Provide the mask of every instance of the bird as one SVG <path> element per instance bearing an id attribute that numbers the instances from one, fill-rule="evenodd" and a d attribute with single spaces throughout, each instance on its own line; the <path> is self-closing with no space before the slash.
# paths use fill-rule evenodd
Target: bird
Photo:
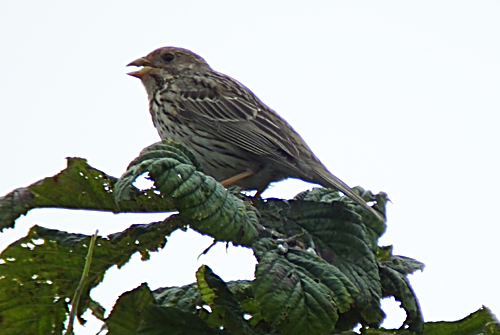
<path id="1" fill-rule="evenodd" d="M 161 47 L 127 65 L 140 68 L 127 74 L 140 79 L 147 92 L 152 120 L 161 138 L 173 140 L 182 144 L 191 150 L 205 172 L 221 182 L 224 187 L 235 185 L 245 190 L 255 190 L 258 197 L 273 182 L 289 178 L 295 178 L 314 183 L 339 191 L 367 210 L 381 221 L 385 222 L 384 216 L 369 205 L 345 183 L 330 172 L 316 156 L 298 133 L 276 112 L 265 104 L 248 88 L 236 80 L 211 68 L 204 58 L 189 50 L 177 47 Z"/>

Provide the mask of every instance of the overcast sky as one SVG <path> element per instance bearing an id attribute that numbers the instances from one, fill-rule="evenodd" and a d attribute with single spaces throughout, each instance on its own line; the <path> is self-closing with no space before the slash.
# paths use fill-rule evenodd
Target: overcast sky
<path id="1" fill-rule="evenodd" d="M 393 203 L 388 205 L 388 229 L 380 244 L 394 244 L 394 252 L 425 262 L 427 269 L 410 277 L 419 300 L 426 321 L 457 320 L 485 305 L 500 315 L 499 265 L 500 247 L 500 217 L 498 213 L 500 118 L 500 1 L 308 1 L 254 1 L 245 3 L 230 1 L 122 1 L 108 2 L 88 1 L 81 5 L 65 1 L 0 1 L 0 65 L 0 196 L 64 169 L 66 156 L 86 157 L 92 166 L 118 177 L 143 147 L 159 140 L 148 113 L 146 93 L 139 80 L 126 75 L 126 64 L 164 45 L 185 47 L 203 56 L 212 67 L 241 81 L 294 126 L 326 166 L 349 185 L 388 193 Z M 121 271 L 109 270 L 104 283 L 91 294 L 109 310 L 120 293 L 147 281 L 152 288 L 192 283 L 198 265 L 207 264 L 225 280 L 252 278 L 255 261 L 248 250 L 218 246 L 197 261 L 197 257 L 211 242 L 210 238 L 202 238 L 193 233 L 179 233 L 168 240 L 167 247 L 142 264 L 137 257 Z M 45 209 L 33 211 L 19 220 L 15 229 L 0 234 L 0 250 L 26 233 L 33 224 L 91 235 L 97 228 L 103 235 L 122 230 L 132 224 L 160 220 L 165 215 L 117 215 Z M 311 186 L 302 182 L 286 181 L 276 185 L 263 195 L 287 198 Z M 386 327 L 399 327 L 405 316 L 394 302 L 383 302 L 388 316 Z M 90 321 L 86 328 L 79 328 L 77 334 L 95 334 L 100 325 Z"/>

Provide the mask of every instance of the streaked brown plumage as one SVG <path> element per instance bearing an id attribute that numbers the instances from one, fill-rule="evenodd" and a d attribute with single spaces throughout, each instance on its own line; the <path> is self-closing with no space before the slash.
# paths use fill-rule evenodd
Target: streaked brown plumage
<path id="1" fill-rule="evenodd" d="M 202 165 L 206 173 L 212 176 L 226 186 L 233 184 L 249 190 L 257 190 L 259 194 L 265 190 L 270 183 L 292 177 L 319 184 L 339 190 L 383 221 L 382 215 L 373 209 L 347 185 L 328 171 L 303 140 L 284 119 L 258 99 L 250 90 L 237 81 L 223 74 L 212 70 L 203 58 L 186 49 L 171 47 L 165 47 L 156 50 L 144 57 L 131 62 L 128 66 L 138 66 L 143 68 L 128 74 L 140 78 L 146 89 L 150 104 L 150 110 L 154 124 L 161 138 L 174 140 L 183 144 L 191 150 Z"/>

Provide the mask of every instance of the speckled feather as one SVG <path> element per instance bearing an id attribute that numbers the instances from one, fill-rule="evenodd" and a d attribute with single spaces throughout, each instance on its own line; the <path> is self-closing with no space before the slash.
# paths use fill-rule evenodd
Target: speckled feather
<path id="1" fill-rule="evenodd" d="M 152 118 L 161 138 L 176 140 L 191 149 L 204 168 L 205 172 L 222 181 L 246 171 L 252 171 L 252 175 L 238 181 L 235 184 L 245 189 L 254 189 L 261 192 L 272 182 L 292 177 L 315 183 L 341 191 L 380 219 L 384 220 L 380 214 L 373 209 L 347 185 L 328 171 L 293 128 L 273 110 L 268 107 L 246 87 L 234 79 L 211 69 L 204 59 L 188 50 L 174 47 L 166 47 L 155 50 L 148 55 L 129 64 L 144 67 L 130 74 L 141 79 L 148 94 Z"/>

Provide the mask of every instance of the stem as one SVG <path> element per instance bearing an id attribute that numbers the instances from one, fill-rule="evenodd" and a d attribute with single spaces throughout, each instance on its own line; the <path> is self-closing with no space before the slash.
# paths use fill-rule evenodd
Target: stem
<path id="1" fill-rule="evenodd" d="M 65 335 L 73 335 L 73 326 L 75 317 L 78 310 L 78 307 L 81 295 L 87 283 L 92 257 L 93 249 L 97 238 L 98 230 L 96 230 L 95 234 L 91 237 L 87 255 L 83 271 L 82 276 L 73 297 L 71 307 L 68 326 L 66 330 Z"/>

